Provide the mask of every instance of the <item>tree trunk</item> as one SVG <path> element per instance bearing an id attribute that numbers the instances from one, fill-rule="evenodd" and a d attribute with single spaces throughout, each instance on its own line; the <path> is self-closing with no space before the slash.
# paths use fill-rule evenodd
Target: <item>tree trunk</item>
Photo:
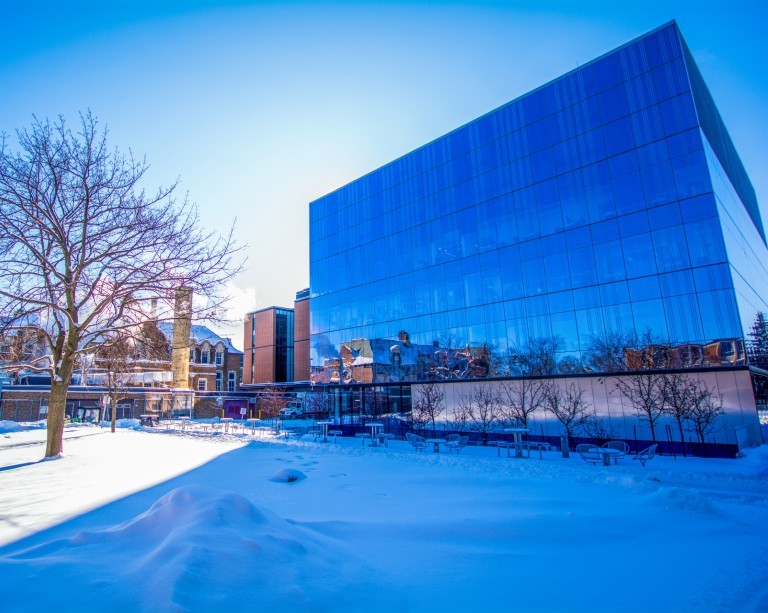
<path id="1" fill-rule="evenodd" d="M 116 429 L 116 421 L 117 399 L 117 394 L 113 394 L 111 397 L 111 433 L 115 433 Z"/>
<path id="2" fill-rule="evenodd" d="M 47 443 L 45 457 L 54 457 L 63 451 L 63 432 L 65 416 L 67 391 L 68 386 L 62 382 L 52 382 L 51 386 L 47 422 Z"/>
<path id="3" fill-rule="evenodd" d="M 688 457 L 687 456 L 685 448 L 684 432 L 682 420 L 678 417 L 677 420 L 680 435 L 681 439 L 681 446 L 684 457 Z"/>

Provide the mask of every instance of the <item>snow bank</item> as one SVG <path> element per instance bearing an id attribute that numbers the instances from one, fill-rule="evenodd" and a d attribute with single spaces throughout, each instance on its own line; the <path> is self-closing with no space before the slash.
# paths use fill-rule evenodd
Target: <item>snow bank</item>
<path id="1" fill-rule="evenodd" d="M 285 603 L 292 603 L 287 609 L 335 610 L 339 605 L 350 608 L 353 604 L 335 590 L 328 578 L 338 574 L 373 589 L 362 565 L 334 543 L 255 505 L 239 494 L 198 486 L 176 488 L 160 498 L 145 512 L 131 520 L 104 530 L 79 532 L 70 538 L 48 542 L 0 560 L 0 574 L 7 580 L 11 574 L 27 585 L 45 585 L 46 589 L 35 591 L 35 609 L 78 610 L 223 610 L 240 607 L 248 601 L 258 610 L 285 610 Z M 24 609 L 26 600 L 15 591 L 3 594 L 5 610 Z M 71 592 L 72 585 L 77 585 L 77 603 L 61 595 Z"/>
<path id="2" fill-rule="evenodd" d="M 0 420 L 0 433 L 4 433 L 15 432 L 21 431 L 23 429 L 21 425 L 17 422 L 4 420 Z"/>
<path id="3" fill-rule="evenodd" d="M 116 428 L 122 428 L 139 429 L 141 428 L 141 424 L 140 420 L 132 418 L 126 418 L 115 420 Z M 111 428 L 111 421 L 103 421 L 99 423 L 99 427 Z"/>
<path id="4" fill-rule="evenodd" d="M 46 428 L 47 423 L 45 420 L 34 422 L 19 422 L 7 420 L 0 420 L 0 433 L 18 432 L 22 431 L 42 429 Z"/>

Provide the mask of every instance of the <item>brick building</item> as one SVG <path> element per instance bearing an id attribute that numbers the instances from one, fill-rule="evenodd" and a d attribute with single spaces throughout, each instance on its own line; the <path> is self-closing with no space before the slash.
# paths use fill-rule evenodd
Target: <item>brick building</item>
<path id="1" fill-rule="evenodd" d="M 243 378 L 243 352 L 235 348 L 229 338 L 222 337 L 203 325 L 191 325 L 190 352 L 189 388 L 195 391 L 236 392 Z M 173 336 L 173 324 L 169 322 L 160 322 L 158 326 L 170 343 Z M 170 372 L 170 362 L 166 366 Z"/>

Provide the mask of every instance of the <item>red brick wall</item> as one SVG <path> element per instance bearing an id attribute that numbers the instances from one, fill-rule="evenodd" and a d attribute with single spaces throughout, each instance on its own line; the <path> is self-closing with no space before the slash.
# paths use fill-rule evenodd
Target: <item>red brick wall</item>
<path id="1" fill-rule="evenodd" d="M 310 374 L 310 350 L 309 337 L 310 333 L 309 314 L 309 299 L 299 301 L 295 302 L 294 307 L 294 379 L 297 381 L 304 381 L 309 380 Z"/>
<path id="2" fill-rule="evenodd" d="M 243 383 L 253 383 L 252 370 L 252 357 L 251 353 L 252 349 L 252 317 L 250 313 L 245 319 L 244 328 L 244 344 L 243 379 Z"/>

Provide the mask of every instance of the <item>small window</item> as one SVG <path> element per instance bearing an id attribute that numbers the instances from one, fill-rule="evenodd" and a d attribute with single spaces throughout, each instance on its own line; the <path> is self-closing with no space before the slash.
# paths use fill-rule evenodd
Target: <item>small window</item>
<path id="1" fill-rule="evenodd" d="M 223 365 L 223 352 L 221 351 L 216 351 L 215 356 L 215 365 L 219 366 Z"/>
<path id="2" fill-rule="evenodd" d="M 215 384 L 217 392 L 221 391 L 222 385 L 222 374 L 219 370 L 219 372 L 216 372 Z"/>
<path id="3" fill-rule="evenodd" d="M 207 364 L 209 363 L 209 359 L 210 355 L 208 350 L 201 352 L 201 358 L 200 363 L 203 364 Z"/>
<path id="4" fill-rule="evenodd" d="M 206 391 L 207 387 L 207 380 L 203 378 L 202 378 L 198 380 L 198 391 Z"/>
<path id="5" fill-rule="evenodd" d="M 237 391 L 235 390 L 236 380 L 236 372 L 232 371 L 228 373 L 228 391 L 231 392 Z"/>

